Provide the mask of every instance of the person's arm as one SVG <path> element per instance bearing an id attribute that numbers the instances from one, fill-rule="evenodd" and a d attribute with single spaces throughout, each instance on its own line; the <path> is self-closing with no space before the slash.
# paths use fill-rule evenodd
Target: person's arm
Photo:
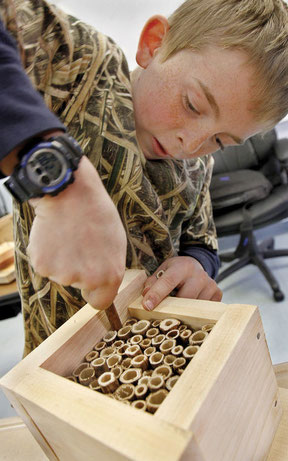
<path id="1" fill-rule="evenodd" d="M 29 201 L 35 210 L 35 218 L 32 226 L 28 250 L 33 268 L 42 276 L 46 276 L 60 284 L 77 286 L 82 289 L 86 300 L 99 309 L 108 307 L 114 299 L 124 274 L 126 257 L 126 235 L 117 211 L 105 189 L 96 170 L 85 155 L 81 160 L 78 168 L 75 173 L 75 181 L 55 197 L 47 196 Z M 18 161 L 18 152 L 32 139 L 40 135 L 43 139 L 63 132 L 65 128 L 55 115 L 47 108 L 41 96 L 33 87 L 24 71 L 14 42 L 0 22 L 0 97 L 1 101 L 0 120 L 1 143 L 0 168 L 5 175 L 10 175 Z"/>

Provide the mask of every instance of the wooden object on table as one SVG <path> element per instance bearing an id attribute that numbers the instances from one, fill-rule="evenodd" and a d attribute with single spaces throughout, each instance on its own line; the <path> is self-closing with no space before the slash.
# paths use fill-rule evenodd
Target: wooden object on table
<path id="1" fill-rule="evenodd" d="M 0 220 L 0 243 L 6 242 L 9 241 L 13 241 L 13 219 L 11 214 L 7 214 L 7 215 L 1 217 Z"/>
<path id="2" fill-rule="evenodd" d="M 15 280 L 14 250 L 13 233 L 12 215 L 10 214 L 4 216 L 0 218 L 0 284 L 9 284 Z"/>
<path id="3" fill-rule="evenodd" d="M 108 461 L 155 461 L 163 458 L 168 461 L 263 461 L 267 455 L 281 417 L 281 405 L 275 375 L 272 367 L 258 308 L 254 306 L 210 302 L 168 297 L 152 312 L 145 311 L 141 305 L 141 293 L 146 276 L 143 271 L 128 271 L 115 302 L 122 323 L 129 317 L 148 319 L 178 318 L 193 328 L 198 328 L 208 323 L 217 323 L 208 337 L 156 413 L 152 415 L 136 409 L 65 379 L 109 329 L 109 323 L 103 311 L 96 311 L 90 305 L 85 306 L 5 376 L 0 381 L 5 393 L 47 455 L 52 460 L 70 461 L 79 459 Z"/>

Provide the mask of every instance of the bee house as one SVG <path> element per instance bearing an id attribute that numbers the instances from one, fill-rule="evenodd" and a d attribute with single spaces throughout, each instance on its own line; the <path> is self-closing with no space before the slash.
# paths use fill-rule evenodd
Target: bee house
<path id="1" fill-rule="evenodd" d="M 83 308 L 1 379 L 0 383 L 6 395 L 50 460 L 73 461 L 86 460 L 117 461 L 198 461 L 265 461 L 281 416 L 281 403 L 259 312 L 256 306 L 223 303 L 168 297 L 152 312 L 145 311 L 141 305 L 141 293 L 146 277 L 144 271 L 129 270 L 126 275 L 114 302 L 122 322 L 131 317 L 138 319 L 178 319 L 194 330 L 199 330 L 203 325 L 216 324 L 155 413 L 148 413 L 67 379 L 83 359 L 111 328 L 104 312 L 95 310 L 88 304 Z"/>

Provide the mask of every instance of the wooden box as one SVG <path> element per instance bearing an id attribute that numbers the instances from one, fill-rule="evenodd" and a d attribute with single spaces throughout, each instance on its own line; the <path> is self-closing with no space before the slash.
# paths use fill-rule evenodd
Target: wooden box
<path id="1" fill-rule="evenodd" d="M 195 461 L 260 461 L 266 458 L 281 416 L 281 407 L 278 396 L 278 390 L 258 309 L 254 306 L 198 301 L 168 297 L 151 313 L 141 308 L 141 290 L 146 277 L 143 271 L 128 271 L 115 302 L 122 321 L 130 316 L 142 319 L 175 317 L 196 328 L 211 322 L 217 322 L 211 333 L 158 410 L 154 415 L 138 410 L 64 378 L 82 361 L 83 357 L 110 328 L 105 314 L 87 305 L 83 308 L 5 376 L 0 381 L 5 393 L 47 455 L 51 460 L 72 461 L 86 460 L 115 461 Z"/>

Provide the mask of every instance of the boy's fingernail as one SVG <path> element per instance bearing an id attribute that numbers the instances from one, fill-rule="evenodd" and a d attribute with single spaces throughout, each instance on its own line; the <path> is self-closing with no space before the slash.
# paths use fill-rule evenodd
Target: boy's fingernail
<path id="1" fill-rule="evenodd" d="M 149 287 L 145 287 L 142 293 L 143 298 L 147 292 L 148 292 L 150 288 Z"/>
<path id="2" fill-rule="evenodd" d="M 147 299 L 144 303 L 144 307 L 145 309 L 150 311 L 153 310 L 154 305 L 153 305 L 152 301 L 148 299 L 148 301 Z"/>

